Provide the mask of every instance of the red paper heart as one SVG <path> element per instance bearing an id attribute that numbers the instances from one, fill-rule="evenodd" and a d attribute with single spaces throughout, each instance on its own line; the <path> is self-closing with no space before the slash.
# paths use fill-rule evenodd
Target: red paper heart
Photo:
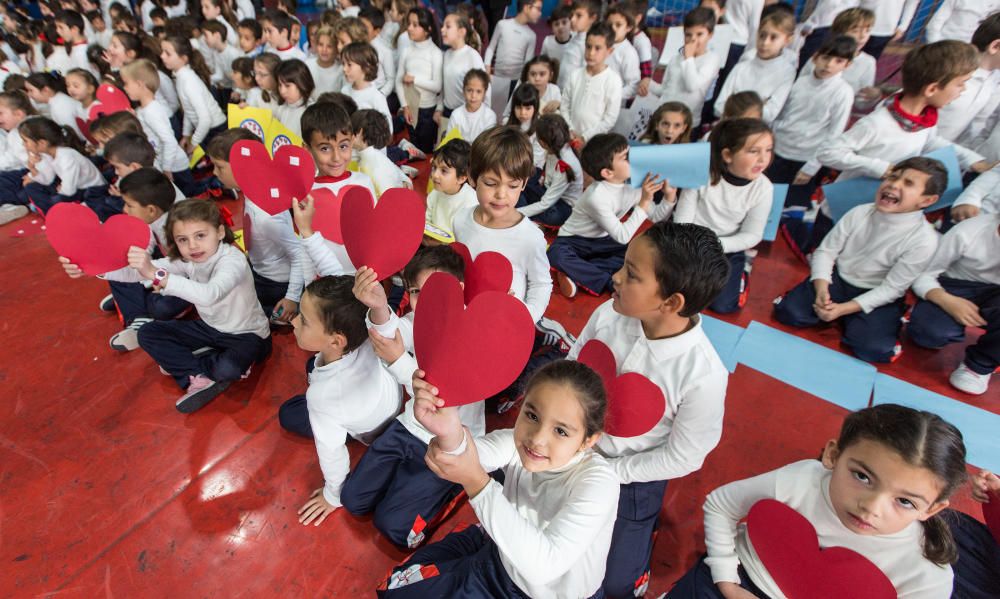
<path id="1" fill-rule="evenodd" d="M 768 572 L 785 595 L 797 599 L 894 599 L 897 595 L 895 588 L 883 572 L 874 564 L 859 553 L 843 547 L 820 548 L 815 529 L 806 518 L 787 505 L 772 499 L 764 499 L 754 504 L 747 516 L 748 533 L 754 549 Z"/>
<path id="2" fill-rule="evenodd" d="M 450 247 L 461 255 L 465 263 L 464 278 L 464 293 L 466 303 L 470 303 L 478 294 L 487 291 L 500 291 L 505 293 L 509 292 L 512 284 L 513 274 L 512 267 L 508 259 L 500 253 L 491 251 L 482 252 L 473 260 L 468 247 L 459 242 L 453 242 Z"/>
<path id="3" fill-rule="evenodd" d="M 481 401 L 506 389 L 520 374 L 531 354 L 535 333 L 532 319 L 525 305 L 518 299 L 504 292 L 488 291 L 480 294 L 465 308 L 461 285 L 454 276 L 444 273 L 433 273 L 422 287 L 414 318 L 414 348 L 420 368 L 426 372 L 426 380 L 437 387 L 440 396 L 448 406 L 458 406 Z"/>
<path id="4" fill-rule="evenodd" d="M 67 258 L 88 274 L 97 275 L 116 270 L 128 265 L 127 254 L 131 246 L 147 248 L 150 242 L 151 231 L 148 225 L 138 218 L 126 215 L 114 215 L 102 225 L 94 212 L 83 204 L 69 203 L 58 203 L 46 213 L 46 235 L 49 242 L 59 255 Z"/>
<path id="5" fill-rule="evenodd" d="M 255 140 L 240 140 L 232 147 L 229 157 L 234 178 L 242 191 L 258 206 L 272 216 L 290 209 L 292 198 L 303 199 L 312 186 L 315 174 L 315 166 L 311 155 L 306 149 L 292 145 L 283 146 L 271 157 L 263 143 Z"/>
<path id="6" fill-rule="evenodd" d="M 76 123 L 78 128 L 83 135 L 86 141 L 92 145 L 97 147 L 98 143 L 89 132 L 89 123 L 80 117 L 76 117 Z"/>
<path id="7" fill-rule="evenodd" d="M 581 350 L 577 360 L 592 368 L 602 377 L 608 396 L 608 408 L 605 421 L 605 432 L 616 437 L 634 437 L 643 435 L 652 430 L 662 418 L 666 408 L 666 403 L 662 390 L 654 383 L 640 373 L 628 372 L 618 375 L 615 356 L 607 345 L 593 338 Z"/>
<path id="8" fill-rule="evenodd" d="M 387 278 L 401 270 L 415 254 L 422 240 L 425 218 L 424 203 L 417 193 L 408 189 L 397 188 L 386 190 L 375 205 L 370 194 L 348 193 L 343 196 L 340 218 L 343 242 L 351 262 L 356 265 L 369 267 L 377 273 L 380 280 Z"/>
<path id="9" fill-rule="evenodd" d="M 986 524 L 997 543 L 1000 544 L 1000 494 L 993 492 L 988 492 L 989 502 L 982 504 L 982 510 Z"/>
<path id="10" fill-rule="evenodd" d="M 325 239 L 343 245 L 344 241 L 341 225 L 341 212 L 344 199 L 347 195 L 358 195 L 371 202 L 371 193 L 366 187 L 355 185 L 350 185 L 339 189 L 336 193 L 325 187 L 315 188 L 310 192 L 315 202 L 315 212 L 312 225 L 314 230 L 321 233 Z"/>
<path id="11" fill-rule="evenodd" d="M 123 91 L 115 86 L 110 84 L 105 83 L 98 86 L 96 93 L 97 102 L 92 104 L 88 112 L 88 119 L 92 121 L 101 116 L 112 114 L 123 111 L 131 111 L 132 107 L 129 99 Z"/>

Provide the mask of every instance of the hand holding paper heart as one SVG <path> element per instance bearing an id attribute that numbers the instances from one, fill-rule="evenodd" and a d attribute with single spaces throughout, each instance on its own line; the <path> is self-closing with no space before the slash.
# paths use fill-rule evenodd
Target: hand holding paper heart
<path id="1" fill-rule="evenodd" d="M 355 190 L 350 190 L 344 195 L 341 207 L 340 220 L 344 246 L 352 263 L 369 267 L 377 272 L 381 280 L 389 277 L 402 269 L 416 253 L 423 235 L 425 216 L 423 203 L 418 194 L 411 190 L 397 188 L 386 190 L 375 205 L 370 194 L 363 194 Z"/>
<path id="2" fill-rule="evenodd" d="M 662 391 L 657 385 L 641 374 L 629 371 L 618 376 L 616 359 L 608 346 L 597 339 L 592 339 L 582 348 L 577 360 L 587 365 L 597 372 L 603 379 L 608 398 L 608 407 L 605 426 L 605 433 L 619 437 L 635 437 L 648 433 L 662 418 L 666 408 L 666 402 Z"/>
<path id="3" fill-rule="evenodd" d="M 278 149 L 272 159 L 263 143 L 255 140 L 242 140 L 233 145 L 229 156 L 234 178 L 242 191 L 254 203 L 270 215 L 275 215 L 290 209 L 293 198 L 304 198 L 312 186 L 315 174 L 315 164 L 308 150 L 294 145 L 285 145 Z"/>
<path id="4" fill-rule="evenodd" d="M 815 529 L 809 521 L 789 506 L 772 499 L 764 499 L 753 505 L 747 517 L 747 531 L 754 549 L 768 572 L 785 595 L 799 599 L 895 599 L 897 595 L 895 588 L 883 572 L 864 556 L 844 547 L 820 548 Z"/>
<path id="5" fill-rule="evenodd" d="M 452 249 L 461 255 L 465 263 L 464 278 L 464 293 L 466 304 L 470 303 L 476 296 L 485 291 L 498 291 L 506 293 L 511 289 L 513 276 L 512 266 L 507 258 L 498 252 L 489 251 L 480 253 L 473 261 L 468 247 L 461 243 L 457 242 L 451 244 Z"/>
<path id="6" fill-rule="evenodd" d="M 505 293 L 493 291 L 482 292 L 465 308 L 462 289 L 457 279 L 445 273 L 433 273 L 424 284 L 414 318 L 414 340 L 415 354 L 420 368 L 426 372 L 425 380 L 438 389 L 440 398 L 449 406 L 458 406 L 483 400 L 502 391 L 514 381 L 523 369 L 531 353 L 534 339 L 534 325 L 525 305 L 519 300 Z"/>
<path id="7" fill-rule="evenodd" d="M 148 225 L 138 218 L 122 214 L 113 216 L 102 225 L 94 212 L 82 204 L 70 203 L 58 203 L 46 213 L 46 237 L 59 256 L 64 257 L 88 274 L 98 275 L 128 266 L 128 250 L 133 246 L 144 248 L 148 247 L 152 233 Z"/>

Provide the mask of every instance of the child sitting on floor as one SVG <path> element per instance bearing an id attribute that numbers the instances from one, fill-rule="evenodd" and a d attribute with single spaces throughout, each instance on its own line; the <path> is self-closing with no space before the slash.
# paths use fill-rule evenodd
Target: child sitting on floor
<path id="1" fill-rule="evenodd" d="M 434 154 L 431 164 L 430 176 L 434 189 L 428 194 L 426 202 L 426 223 L 453 236 L 454 227 L 453 222 L 455 215 L 467 208 L 475 208 L 478 204 L 475 190 L 468 184 L 469 172 L 469 156 L 471 149 L 469 142 L 459 139 L 453 139 L 439 148 Z"/>
<path id="2" fill-rule="evenodd" d="M 543 193 L 538 197 L 528 198 L 529 188 L 522 193 L 521 199 L 518 203 L 518 210 L 524 215 L 542 224 L 555 227 L 562 225 L 570 215 L 575 204 L 582 192 L 583 180 L 583 171 L 579 161 L 570 146 L 569 129 L 564 119 L 559 114 L 547 114 L 540 117 L 535 123 L 535 131 L 539 145 L 546 151 L 546 159 L 542 182 Z"/>

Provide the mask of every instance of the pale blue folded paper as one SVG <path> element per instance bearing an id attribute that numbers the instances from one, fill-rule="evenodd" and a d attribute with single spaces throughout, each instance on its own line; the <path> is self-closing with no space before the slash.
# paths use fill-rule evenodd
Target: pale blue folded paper
<path id="1" fill-rule="evenodd" d="M 668 180 L 670 186 L 683 189 L 694 189 L 708 184 L 709 178 L 710 144 L 702 142 L 683 144 L 633 146 L 629 148 L 629 161 L 631 168 L 631 185 L 636 188 L 640 187 L 647 173 L 652 173 Z"/>
<path id="2" fill-rule="evenodd" d="M 771 209 L 764 231 L 763 236 L 763 241 L 774 241 L 776 237 L 784 207 L 785 202 L 789 187 L 789 184 L 783 184 L 775 183 L 773 186 L 773 197 Z"/>

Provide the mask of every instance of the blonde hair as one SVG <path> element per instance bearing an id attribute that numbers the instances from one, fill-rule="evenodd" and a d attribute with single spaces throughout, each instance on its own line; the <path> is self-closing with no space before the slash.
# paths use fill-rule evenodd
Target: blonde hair
<path id="1" fill-rule="evenodd" d="M 158 92 L 160 85 L 159 72 L 154 64 L 149 59 L 139 59 L 130 63 L 123 65 L 121 69 L 121 74 L 124 79 L 131 79 L 137 81 L 154 93 Z"/>
<path id="2" fill-rule="evenodd" d="M 846 34 L 849 30 L 858 25 L 864 25 L 873 26 L 875 22 L 875 13 L 868 9 L 856 7 L 844 10 L 837 14 L 831 26 L 831 34 L 836 35 Z"/>

